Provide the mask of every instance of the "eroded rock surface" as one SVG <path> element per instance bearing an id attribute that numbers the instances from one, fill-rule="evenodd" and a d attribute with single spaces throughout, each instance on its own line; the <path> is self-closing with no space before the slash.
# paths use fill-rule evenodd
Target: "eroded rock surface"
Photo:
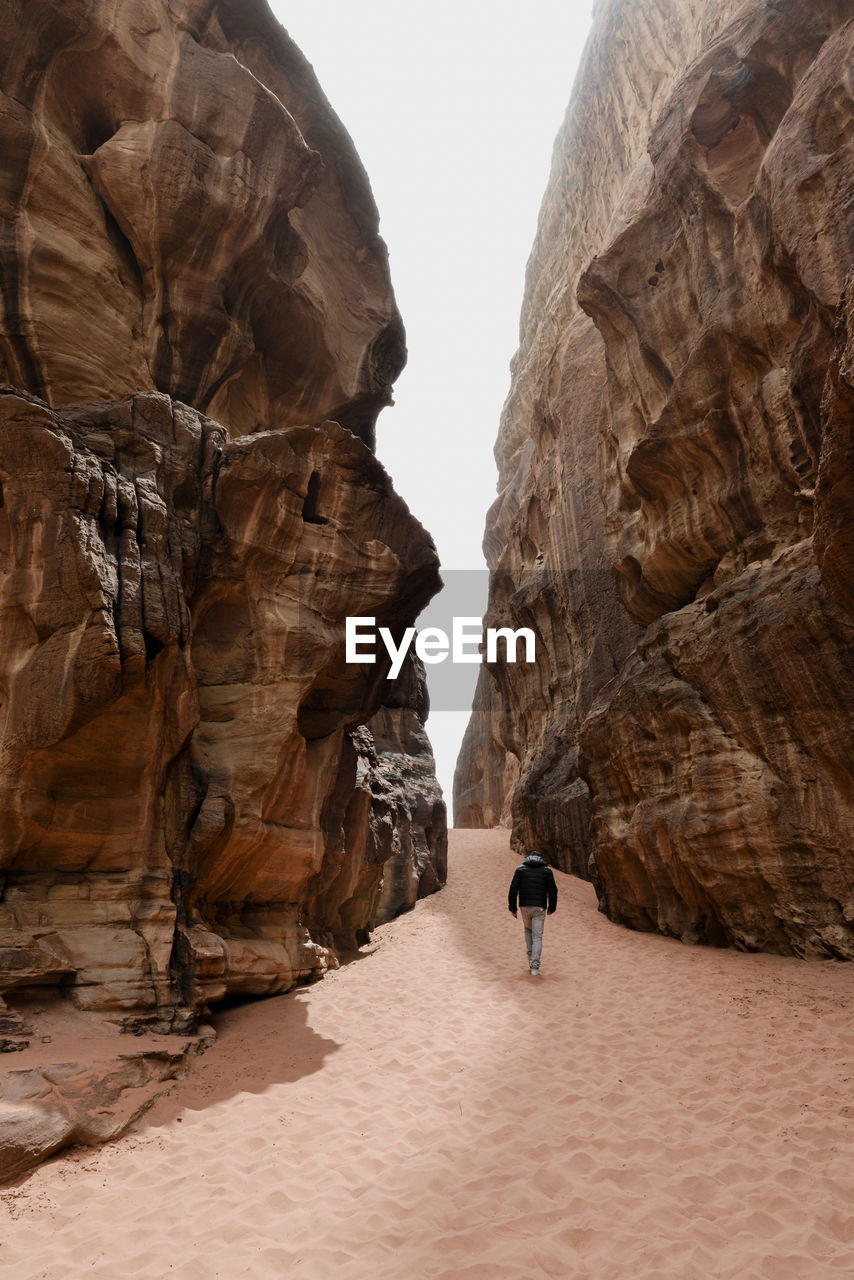
<path id="1" fill-rule="evenodd" d="M 27 1039 L 19 1044 L 19 1052 L 4 1058 L 0 1082 L 0 1184 L 18 1178 L 49 1155 L 72 1144 L 95 1146 L 123 1135 L 177 1080 L 185 1077 L 193 1060 L 216 1039 L 212 1026 L 203 1025 L 192 1035 L 139 1034 L 133 1037 L 121 1036 L 115 1026 L 94 1015 L 75 1010 L 67 1001 L 48 1000 L 45 1007 L 23 1009 Z"/>
<path id="2" fill-rule="evenodd" d="M 435 552 L 366 445 L 338 424 L 291 428 L 230 440 L 221 426 L 164 396 L 147 392 L 123 402 L 55 410 L 11 392 L 1 397 L 0 466 L 10 537 L 8 567 L 0 592 L 4 637 L 3 922 L 14 945 L 5 958 L 5 985 L 71 981 L 77 1004 L 170 1018 L 177 1003 L 192 1009 L 228 994 L 262 994 L 285 989 L 325 962 L 300 920 L 313 883 L 335 856 L 356 781 L 347 724 L 381 703 L 380 667 L 347 668 L 343 660 L 344 617 L 365 609 L 392 625 L 434 588 Z M 358 868 L 365 850 L 353 841 L 347 855 Z M 359 545 L 352 534 L 361 528 L 376 535 Z"/>
<path id="3" fill-rule="evenodd" d="M 493 769 L 500 772 L 500 747 L 522 760 L 522 778 L 512 796 L 516 840 L 540 845 L 565 866 L 586 851 L 603 908 L 616 920 L 698 941 L 854 958 L 851 903 L 854 783 L 845 742 L 854 712 L 849 294 L 854 180 L 850 75 L 854 5 L 842 3 L 628 5 L 602 4 L 557 152 L 529 273 L 520 350 L 498 446 L 503 488 L 487 529 L 495 609 L 537 620 L 550 667 L 548 681 L 506 668 L 493 674 Z M 600 145 L 621 117 L 626 132 L 615 152 L 601 144 L 596 164 L 582 126 L 592 118 Z M 560 403 L 553 390 L 587 345 L 585 372 Z M 577 597 L 547 574 L 561 558 L 584 584 Z M 614 679 L 587 660 L 593 638 L 620 668 Z M 573 486 L 552 461 L 567 452 L 582 459 Z M 573 833 L 579 793 L 589 807 L 589 835 Z M 529 604 L 524 584 L 540 563 L 545 586 Z M 647 35 L 673 19 L 670 37 L 657 52 Z M 457 776 L 462 796 L 470 766 L 464 756 Z M 613 584 L 589 565 L 613 565 Z M 595 458 L 589 435 L 594 416 L 599 421 Z M 594 392 L 602 397 L 598 415 L 587 411 Z"/>
<path id="4" fill-rule="evenodd" d="M 537 666 L 483 667 L 455 778 L 455 823 L 463 825 L 506 821 L 520 846 L 541 848 L 558 866 L 586 876 L 589 853 L 590 798 L 587 784 L 579 771 L 579 729 L 596 693 L 614 674 L 638 632 L 613 595 L 598 482 L 599 423 L 606 372 L 604 344 L 590 319 L 581 311 L 575 294 L 581 273 L 608 233 L 627 214 L 627 192 L 648 177 L 647 141 L 649 116 L 659 110 L 692 53 L 718 22 L 699 0 L 683 4 L 604 5 L 598 15 L 564 125 L 555 144 L 552 172 L 527 270 L 518 349 L 495 450 L 500 492 L 487 517 L 484 548 L 491 575 L 487 625 L 531 626 L 537 636 Z"/>
<path id="5" fill-rule="evenodd" d="M 142 0 L 0 3 L 7 39 L 0 55 L 0 134 L 6 159 L 0 208 L 0 613 L 0 991 L 10 1010 L 35 988 L 58 987 L 82 1009 L 102 1011 L 129 1026 L 189 1027 L 202 1008 L 225 997 L 279 992 L 335 963 L 330 947 L 354 945 L 380 917 L 412 903 L 412 891 L 379 901 L 384 862 L 402 857 L 419 893 L 443 878 L 444 817 L 418 697 L 393 691 L 382 665 L 354 668 L 344 663 L 344 618 L 368 613 L 398 633 L 439 588 L 435 549 L 372 453 L 374 421 L 406 356 L 377 215 L 361 163 L 307 64 L 263 2 Z"/>
<path id="6" fill-rule="evenodd" d="M 850 615 L 854 616 L 854 442 L 854 318 L 854 276 L 848 276 L 838 311 L 834 346 L 826 380 L 821 410 L 821 442 L 815 506 L 815 549 L 823 584 L 835 601 Z"/>
<path id="7" fill-rule="evenodd" d="M 7 162 L 0 207 L 3 329 L 0 345 L 0 375 L 55 404 L 120 399 L 133 391 L 158 390 L 208 413 L 234 434 L 333 418 L 368 438 L 403 361 L 403 333 L 389 285 L 385 248 L 377 234 L 377 214 L 360 161 L 301 54 L 261 0 L 129 0 L 3 1 L 0 12 L 6 32 L 15 32 L 0 54 L 0 136 Z"/>

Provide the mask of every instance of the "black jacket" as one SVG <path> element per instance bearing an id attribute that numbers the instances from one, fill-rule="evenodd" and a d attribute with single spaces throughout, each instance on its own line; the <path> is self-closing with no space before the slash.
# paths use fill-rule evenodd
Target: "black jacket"
<path id="1" fill-rule="evenodd" d="M 515 871 L 511 883 L 508 896 L 509 911 L 515 912 L 517 908 L 517 897 L 519 906 L 536 907 L 547 907 L 548 915 L 556 911 L 558 891 L 552 871 L 538 852 L 532 852 Z"/>

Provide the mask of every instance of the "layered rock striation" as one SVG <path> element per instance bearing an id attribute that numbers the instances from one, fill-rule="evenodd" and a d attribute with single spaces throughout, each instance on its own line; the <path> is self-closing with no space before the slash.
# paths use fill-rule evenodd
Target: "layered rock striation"
<path id="1" fill-rule="evenodd" d="M 2 137 L 7 162 L 2 195 L 2 333 L 0 355 L 5 380 L 56 403 L 116 400 L 140 390 L 157 390 L 195 407 L 225 425 L 231 435 L 333 419 L 368 440 L 404 358 L 402 326 L 390 290 L 385 249 L 378 237 L 376 211 L 360 161 L 304 58 L 272 16 L 265 0 L 122 0 L 28 1 L 4 0 L 3 19 L 15 39 L 4 42 L 0 70 L 3 93 Z"/>
<path id="2" fill-rule="evenodd" d="M 528 278 L 520 351 L 498 445 L 502 488 L 487 529 L 495 615 L 535 619 L 548 657 L 533 676 L 509 667 L 491 674 L 489 725 L 473 735 L 498 779 L 506 752 L 522 762 L 512 808 L 516 841 L 541 844 L 563 866 L 587 862 L 604 910 L 615 920 L 693 940 L 814 955 L 854 957 L 852 878 L 854 780 L 845 742 L 854 711 L 849 340 L 854 108 L 849 82 L 854 6 L 844 3 L 623 4 L 601 4 L 555 159 Z M 471 781 L 471 749 L 460 759 L 457 788 L 461 798 Z M 544 589 L 529 591 L 539 561 Z M 566 456 L 581 460 L 573 474 L 560 467 Z"/>
<path id="3" fill-rule="evenodd" d="M 445 881 L 445 818 L 424 726 L 423 672 L 393 685 L 382 665 L 354 667 L 345 663 L 344 618 L 366 612 L 399 633 L 439 587 L 435 549 L 372 453 L 376 417 L 406 356 L 370 188 L 355 151 L 303 58 L 262 1 L 8 2 L 0 13 L 13 38 L 0 54 L 0 130 L 6 162 L 0 201 L 0 625 L 0 994 L 12 1007 L 35 989 L 68 995 L 78 1007 L 165 1030 L 192 1026 L 199 1010 L 223 997 L 276 993 L 325 969 L 331 948 L 355 945 L 374 924 Z"/>

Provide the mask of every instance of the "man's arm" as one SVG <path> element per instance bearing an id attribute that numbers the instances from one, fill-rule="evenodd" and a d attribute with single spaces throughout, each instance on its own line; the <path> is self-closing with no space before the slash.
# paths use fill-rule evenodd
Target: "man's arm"
<path id="1" fill-rule="evenodd" d="M 547 888 L 548 901 L 547 910 L 547 914 L 552 914 L 556 911 L 558 892 L 556 882 L 550 868 L 549 873 L 549 882 Z"/>
<path id="2" fill-rule="evenodd" d="M 517 904 L 519 887 L 518 876 L 518 868 L 512 878 L 508 895 L 508 906 L 511 913 L 515 916 L 517 913 Z"/>

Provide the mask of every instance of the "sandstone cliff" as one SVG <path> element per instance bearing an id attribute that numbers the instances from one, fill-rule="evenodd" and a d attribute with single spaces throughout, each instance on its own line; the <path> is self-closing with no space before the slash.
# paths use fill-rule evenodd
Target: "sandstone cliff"
<path id="1" fill-rule="evenodd" d="M 852 3 L 623 3 L 601 4 L 555 157 L 528 275 L 520 344 L 497 448 L 500 495 L 486 526 L 493 616 L 536 625 L 546 659 L 534 671 L 508 667 L 485 674 L 454 791 L 475 811 L 472 771 L 488 760 L 493 793 L 509 752 L 522 775 L 511 796 L 515 839 L 541 845 L 560 864 L 591 873 L 604 910 L 616 920 L 690 939 L 821 955 L 854 956 L 852 877 L 854 782 L 846 741 L 854 707 L 852 646 L 851 435 L 847 273 L 852 263 L 854 164 L 850 140 L 854 116 L 848 70 L 854 38 Z"/>
<path id="2" fill-rule="evenodd" d="M 329 946 L 353 946 L 373 925 L 444 881 L 444 811 L 423 726 L 427 708 L 417 670 L 398 689 L 380 665 L 355 669 L 344 662 L 344 616 L 371 613 L 394 630 L 408 626 L 439 585 L 435 549 L 372 453 L 374 422 L 406 357 L 376 212 L 361 163 L 305 61 L 261 0 L 0 1 L 7 39 L 0 54 L 0 132 L 5 160 L 0 202 L 0 589 L 0 787 L 0 993 L 13 1005 L 37 987 L 67 993 L 78 1007 L 163 1029 L 192 1025 L 199 1009 L 224 997 L 278 992 L 326 968 Z"/>

